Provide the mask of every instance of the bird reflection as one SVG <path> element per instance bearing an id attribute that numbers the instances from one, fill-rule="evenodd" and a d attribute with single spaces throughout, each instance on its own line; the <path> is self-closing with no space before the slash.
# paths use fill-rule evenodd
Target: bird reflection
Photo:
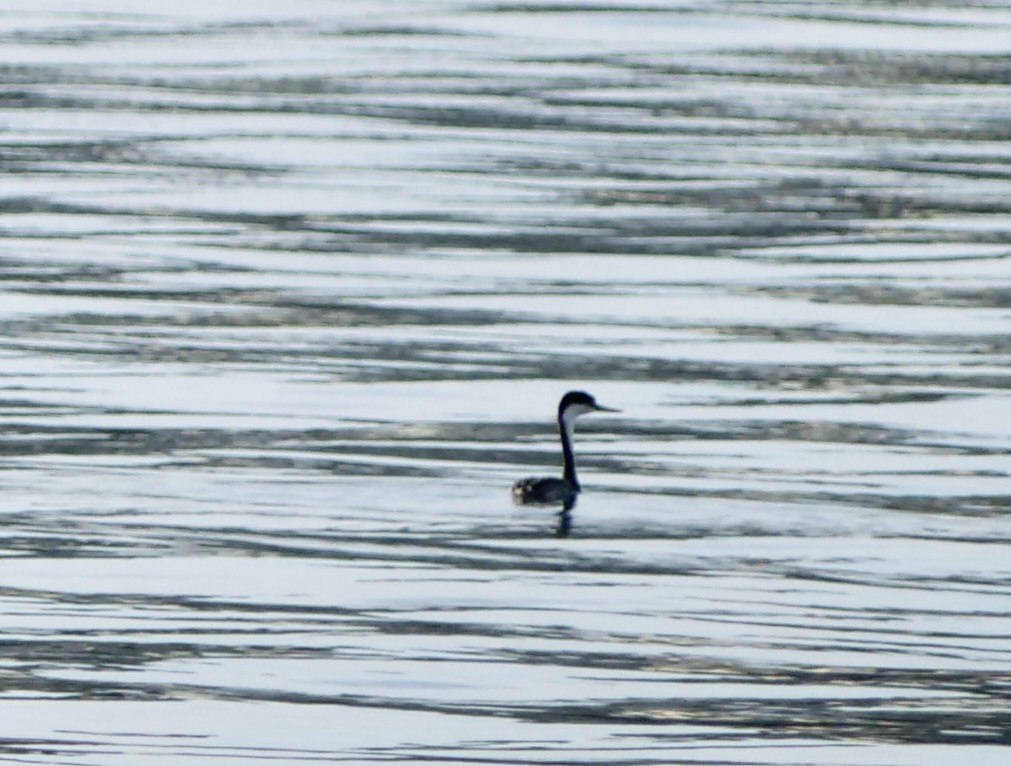
<path id="1" fill-rule="evenodd" d="M 574 501 L 572 506 L 566 508 L 559 512 L 557 518 L 557 524 L 555 528 L 555 535 L 559 538 L 567 538 L 570 534 L 572 526 L 572 522 L 571 507 L 575 505 Z"/>

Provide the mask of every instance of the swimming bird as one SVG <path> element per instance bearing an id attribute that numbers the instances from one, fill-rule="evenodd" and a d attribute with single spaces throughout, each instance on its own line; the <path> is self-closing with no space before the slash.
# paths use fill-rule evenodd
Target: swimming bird
<path id="1" fill-rule="evenodd" d="M 563 474 L 562 478 L 552 477 L 536 477 L 521 479 L 513 484 L 511 490 L 513 500 L 516 504 L 563 505 L 562 513 L 567 514 L 575 504 L 577 496 L 581 489 L 577 478 L 575 461 L 572 446 L 573 431 L 575 420 L 578 416 L 595 411 L 618 412 L 619 410 L 602 406 L 597 403 L 593 396 L 583 391 L 568 391 L 559 402 L 557 419 L 562 448 L 563 464 Z"/>

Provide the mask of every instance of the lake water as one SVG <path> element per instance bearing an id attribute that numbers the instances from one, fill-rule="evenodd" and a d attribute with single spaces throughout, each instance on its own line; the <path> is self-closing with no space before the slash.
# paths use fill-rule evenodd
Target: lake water
<path id="1" fill-rule="evenodd" d="M 310 763 L 876 765 L 1008 764 L 1011 753 L 1011 7 L 1005 3 L 798 3 L 599 0 L 171 3 L 42 0 L 10 4 L 0 17 L 2 208 L 0 219 L 1 554 L 0 567 L 0 761 L 27 764 L 306 764 Z M 584 491 L 563 540 L 553 510 L 512 507 L 507 488 L 517 477 L 560 470 L 553 410 L 566 389 L 585 389 L 622 413 L 583 417 L 575 439 Z"/>

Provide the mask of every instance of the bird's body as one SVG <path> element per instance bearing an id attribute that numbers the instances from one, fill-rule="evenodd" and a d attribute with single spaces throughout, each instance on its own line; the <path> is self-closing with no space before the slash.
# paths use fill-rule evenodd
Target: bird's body
<path id="1" fill-rule="evenodd" d="M 535 477 L 522 479 L 512 484 L 511 493 L 516 504 L 561 505 L 564 513 L 572 509 L 581 489 L 577 478 L 575 461 L 572 446 L 573 431 L 575 419 L 580 415 L 596 411 L 617 411 L 598 404 L 591 395 L 580 391 L 569 391 L 560 401 L 558 411 L 558 425 L 563 457 L 563 477 Z"/>
<path id="2" fill-rule="evenodd" d="M 571 508 L 579 491 L 578 486 L 574 486 L 564 479 L 555 477 L 532 477 L 519 480 L 513 484 L 511 491 L 514 502 L 518 504 L 532 504 L 561 505 Z"/>

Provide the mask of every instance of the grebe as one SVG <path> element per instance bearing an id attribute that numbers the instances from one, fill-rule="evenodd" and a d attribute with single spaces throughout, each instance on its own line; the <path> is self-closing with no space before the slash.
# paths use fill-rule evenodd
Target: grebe
<path id="1" fill-rule="evenodd" d="M 580 415 L 595 411 L 618 412 L 618 410 L 599 405 L 591 395 L 581 391 L 570 391 L 563 396 L 559 404 L 557 418 L 562 448 L 563 462 L 563 477 L 536 477 L 519 480 L 512 485 L 511 492 L 515 504 L 538 504 L 563 505 L 563 515 L 571 510 L 581 489 L 577 479 L 575 461 L 572 448 L 572 439 L 575 420 Z"/>

